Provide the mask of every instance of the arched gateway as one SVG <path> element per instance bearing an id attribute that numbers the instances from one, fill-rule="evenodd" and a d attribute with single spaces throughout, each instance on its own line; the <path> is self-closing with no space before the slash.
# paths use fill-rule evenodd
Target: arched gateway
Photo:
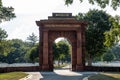
<path id="1" fill-rule="evenodd" d="M 84 70 L 85 62 L 85 58 L 84 60 L 85 56 L 85 29 L 86 23 L 81 21 L 76 20 L 72 15 L 71 13 L 52 13 L 54 14 L 50 17 L 48 17 L 48 20 L 44 20 L 36 21 L 36 23 L 39 27 L 40 37 L 39 57 L 39 61 L 40 69 L 44 71 L 53 71 L 53 51 L 52 47 L 54 40 L 58 38 L 59 37 L 64 37 L 70 40 L 72 47 L 72 61 L 71 59 L 72 66 L 72 70 L 75 71 L 82 71 Z"/>

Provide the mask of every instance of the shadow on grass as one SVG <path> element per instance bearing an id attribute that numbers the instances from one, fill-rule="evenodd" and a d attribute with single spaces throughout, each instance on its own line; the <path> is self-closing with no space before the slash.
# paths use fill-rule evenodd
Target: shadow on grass
<path id="1" fill-rule="evenodd" d="M 94 75 L 88 78 L 88 80 L 120 80 L 120 78 L 119 77 L 115 77 L 111 75 L 112 76 L 108 75 L 102 74 L 96 74 L 98 75 Z"/>

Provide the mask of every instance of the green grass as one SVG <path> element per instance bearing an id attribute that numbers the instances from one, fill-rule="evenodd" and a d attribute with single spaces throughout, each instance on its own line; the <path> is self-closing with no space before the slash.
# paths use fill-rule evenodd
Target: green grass
<path id="1" fill-rule="evenodd" d="M 11 72 L 7 73 L 0 73 L 0 80 L 18 80 L 27 76 L 29 74 L 27 74 L 23 72 Z"/>
<path id="2" fill-rule="evenodd" d="M 120 80 L 120 73 L 99 73 L 101 74 L 94 75 L 88 78 L 88 80 Z"/>

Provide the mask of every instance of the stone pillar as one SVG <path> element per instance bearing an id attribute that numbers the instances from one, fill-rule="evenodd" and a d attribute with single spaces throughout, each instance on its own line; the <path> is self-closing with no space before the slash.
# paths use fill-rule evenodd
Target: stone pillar
<path id="1" fill-rule="evenodd" d="M 39 27 L 39 65 L 40 71 L 42 69 L 43 59 L 43 34 L 42 27 Z"/>
<path id="2" fill-rule="evenodd" d="M 43 32 L 43 59 L 42 70 L 44 71 L 48 71 L 49 69 L 48 56 L 48 32 L 49 31 L 45 30 Z"/>
<path id="3" fill-rule="evenodd" d="M 77 60 L 77 54 L 76 56 L 77 50 L 76 52 L 77 48 L 76 45 L 77 43 L 76 42 L 72 42 L 72 52 L 71 56 L 72 54 L 71 58 L 72 66 L 72 71 L 76 71 L 76 65 L 77 63 L 76 64 Z"/>
<path id="4" fill-rule="evenodd" d="M 82 48 L 82 34 L 81 29 L 77 31 L 77 58 L 76 71 L 83 71 L 83 63 L 82 56 L 83 56 L 82 53 L 83 55 Z"/>
<path id="5" fill-rule="evenodd" d="M 85 68 L 85 54 L 86 50 L 85 41 L 85 25 L 82 29 L 82 51 L 83 55 L 82 60 L 83 58 L 82 62 L 83 60 L 83 65 Z"/>

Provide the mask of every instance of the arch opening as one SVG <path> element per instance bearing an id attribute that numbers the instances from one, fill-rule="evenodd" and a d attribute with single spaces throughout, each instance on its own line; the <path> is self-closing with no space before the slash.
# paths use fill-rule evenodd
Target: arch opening
<path id="1" fill-rule="evenodd" d="M 53 68 L 56 69 L 67 69 L 71 70 L 72 68 L 72 59 L 71 61 L 72 57 L 72 45 L 69 39 L 68 39 L 64 37 L 59 37 L 54 40 L 52 50 L 53 48 Z"/>

